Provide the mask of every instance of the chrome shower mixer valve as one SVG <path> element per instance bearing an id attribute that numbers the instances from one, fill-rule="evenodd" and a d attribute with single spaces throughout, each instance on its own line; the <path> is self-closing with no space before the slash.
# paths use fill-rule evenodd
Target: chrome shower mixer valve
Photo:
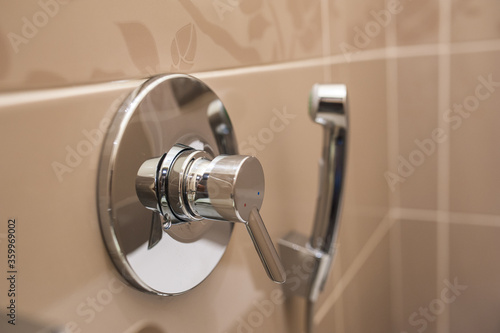
<path id="1" fill-rule="evenodd" d="M 196 78 L 186 75 L 177 74 L 156 76 L 147 81 L 132 93 L 118 111 L 108 131 L 101 156 L 98 184 L 98 205 L 102 235 L 113 263 L 127 282 L 142 291 L 164 296 L 181 294 L 200 284 L 215 268 L 224 253 L 235 225 L 245 225 L 265 269 L 272 281 L 282 284 L 285 280 L 285 272 L 259 212 L 265 193 L 263 168 L 255 157 L 239 155 L 232 125 L 223 104 L 212 90 Z"/>
<path id="2" fill-rule="evenodd" d="M 164 224 L 152 222 L 151 235 L 149 243 L 149 249 L 161 240 L 161 228 L 167 230 L 174 224 L 201 221 L 205 219 L 233 222 L 240 222 L 245 224 L 268 275 L 274 281 L 280 283 L 285 282 L 285 273 L 278 256 L 261 218 L 259 212 L 264 196 L 264 173 L 261 165 L 255 157 L 236 155 L 221 155 L 214 158 L 207 152 L 194 149 L 177 143 L 169 152 L 160 157 L 145 161 L 140 168 L 136 180 L 136 187 L 138 198 L 145 207 L 160 215 Z"/>

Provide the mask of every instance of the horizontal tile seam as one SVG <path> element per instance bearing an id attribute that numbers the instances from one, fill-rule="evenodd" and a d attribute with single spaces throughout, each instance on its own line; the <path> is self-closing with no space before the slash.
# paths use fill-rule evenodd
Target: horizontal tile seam
<path id="1" fill-rule="evenodd" d="M 462 224 L 480 226 L 485 226 L 500 227 L 500 215 L 458 212 L 447 212 L 449 215 L 449 224 Z M 391 216 L 396 219 L 399 220 L 422 221 L 439 223 L 439 214 L 444 212 L 438 210 L 422 209 L 398 208 L 392 208 L 390 212 Z"/>
<path id="2" fill-rule="evenodd" d="M 79 85 L 57 88 L 51 88 L 35 90 L 19 91 L 0 93 L 0 107 L 33 103 L 53 100 L 87 95 L 92 94 L 97 94 L 115 91 L 120 91 L 124 89 L 133 89 L 143 82 L 145 80 L 121 80 L 102 83 Z"/>
<path id="3" fill-rule="evenodd" d="M 425 44 L 413 46 L 395 46 L 363 51 L 355 54 L 351 60 L 340 54 L 294 61 L 262 65 L 195 72 L 188 74 L 202 79 L 237 75 L 254 74 L 263 72 L 326 66 L 400 58 L 436 56 L 446 52 L 452 55 L 472 53 L 500 51 L 500 39 L 446 44 Z M 11 96 L 17 98 L 21 95 L 30 102 L 51 99 L 62 92 L 66 96 L 76 96 L 99 92 L 118 90 L 136 86 L 146 79 L 133 78 L 113 81 L 87 84 L 76 84 L 63 87 L 34 89 L 30 90 L 19 90 L 0 92 L 0 107 L 12 104 Z"/>

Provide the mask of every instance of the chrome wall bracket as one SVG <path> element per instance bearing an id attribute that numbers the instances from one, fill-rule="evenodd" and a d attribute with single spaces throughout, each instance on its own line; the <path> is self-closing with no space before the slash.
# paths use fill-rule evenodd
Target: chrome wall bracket
<path id="1" fill-rule="evenodd" d="M 98 202 L 100 226 L 107 249 L 115 266 L 128 283 L 142 291 L 164 296 L 181 294 L 197 286 L 212 272 L 224 253 L 232 233 L 234 221 L 245 224 L 268 275 L 274 281 L 280 283 L 285 280 L 284 270 L 259 213 L 264 195 L 264 177 L 262 167 L 255 157 L 237 155 L 237 146 L 232 125 L 223 104 L 212 90 L 202 82 L 191 76 L 178 74 L 158 76 L 147 81 L 129 96 L 117 113 L 107 134 L 101 156 L 98 180 Z"/>

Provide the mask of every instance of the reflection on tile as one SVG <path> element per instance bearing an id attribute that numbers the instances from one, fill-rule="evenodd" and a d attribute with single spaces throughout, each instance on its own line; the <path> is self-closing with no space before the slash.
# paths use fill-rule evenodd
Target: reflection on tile
<path id="1" fill-rule="evenodd" d="M 495 227 L 483 227 L 451 224 L 450 229 L 450 281 L 453 285 L 456 278 L 457 284 L 466 286 L 466 290 L 457 290 L 455 301 L 450 304 L 450 332 L 457 333 L 467 333 L 471 332 L 494 333 L 498 332 L 500 327 L 500 319 L 498 315 L 500 311 L 500 289 L 497 284 L 500 279 L 500 263 L 498 256 L 500 252 L 500 229 Z"/>
<path id="2" fill-rule="evenodd" d="M 399 153 L 397 160 L 393 164 L 398 166 L 397 174 L 404 178 L 404 182 L 394 179 L 393 188 L 400 191 L 400 207 L 409 208 L 434 209 L 437 204 L 437 159 L 439 143 L 434 140 L 433 132 L 438 126 L 437 106 L 438 100 L 438 87 L 437 78 L 438 66 L 436 57 L 423 57 L 419 58 L 398 59 L 398 99 Z"/>
<path id="3" fill-rule="evenodd" d="M 408 45 L 429 44 L 438 42 L 439 14 L 439 2 L 432 0 L 423 0 L 419 1 L 403 0 L 401 3 L 402 10 L 397 16 L 397 45 Z"/>
<path id="4" fill-rule="evenodd" d="M 500 2 L 493 0 L 477 0 L 473 1 L 461 0 L 451 1 L 452 9 L 452 28 L 451 26 L 452 42 L 458 42 L 484 40 L 500 38 L 500 18 L 498 14 L 500 11 Z"/>
<path id="5" fill-rule="evenodd" d="M 159 60 L 157 46 L 151 31 L 141 22 L 117 22 L 116 24 L 121 33 L 131 59 L 136 68 L 140 70 L 144 70 L 147 68 L 158 68 L 159 64 Z M 177 33 L 177 35 L 181 34 L 183 27 Z M 185 40 L 190 41 L 189 36 Z M 194 48 L 197 46 L 194 42 Z M 188 24 L 187 27 L 192 26 Z"/>
<path id="6" fill-rule="evenodd" d="M 401 250 L 402 302 L 401 317 L 398 327 L 394 331 L 405 331 L 409 333 L 415 333 L 419 330 L 424 330 L 428 332 L 436 332 L 436 321 L 428 321 L 426 325 L 422 320 L 425 319 L 418 310 L 423 307 L 428 307 L 429 303 L 435 299 L 437 294 L 436 287 L 437 265 L 436 260 L 437 247 L 436 226 L 436 222 L 410 221 L 404 221 L 401 222 Z"/>
<path id="7" fill-rule="evenodd" d="M 500 136 L 497 126 L 500 122 L 500 114 L 497 109 L 500 104 L 500 72 L 499 51 L 481 54 L 457 55 L 452 57 L 451 96 L 450 104 L 455 111 L 450 117 L 450 125 L 452 129 L 450 147 L 450 210 L 458 212 L 489 214 L 500 214 L 500 172 L 500 151 L 498 147 Z"/>

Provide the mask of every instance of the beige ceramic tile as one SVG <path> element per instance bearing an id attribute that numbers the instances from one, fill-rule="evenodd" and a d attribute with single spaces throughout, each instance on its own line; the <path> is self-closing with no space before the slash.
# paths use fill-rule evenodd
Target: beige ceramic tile
<path id="1" fill-rule="evenodd" d="M 452 224 L 450 228 L 450 270 L 449 283 L 456 286 L 448 293 L 451 297 L 455 296 L 450 306 L 450 332 L 457 333 L 465 333 L 470 331 L 489 333 L 498 332 L 500 321 L 498 314 L 500 310 L 500 290 L 499 286 L 500 276 L 500 264 L 498 259 L 500 231 L 497 227 L 482 227 L 470 225 L 458 225 Z M 439 288 L 446 288 L 445 283 Z"/>
<path id="2" fill-rule="evenodd" d="M 402 291 L 397 295 L 403 303 L 400 311 L 402 315 L 398 323 L 398 327 L 394 331 L 400 332 L 404 331 L 413 333 L 419 330 L 430 332 L 436 332 L 436 321 L 428 321 L 420 312 L 420 308 L 428 307 L 429 303 L 435 299 L 437 294 L 436 287 L 437 265 L 436 261 L 437 247 L 436 226 L 436 222 L 412 221 L 406 221 L 404 220 L 400 222 L 401 226 L 401 263 Z"/>
<path id="3" fill-rule="evenodd" d="M 398 59 L 398 79 L 396 88 L 398 96 L 398 118 L 399 154 L 393 163 L 398 165 L 397 175 L 403 178 L 391 180 L 394 189 L 399 190 L 401 207 L 408 208 L 435 209 L 437 204 L 437 160 L 438 150 L 443 141 L 440 136 L 437 143 L 433 134 L 438 125 L 438 89 L 437 74 L 438 66 L 436 57 L 423 57 L 419 58 Z"/>
<path id="4" fill-rule="evenodd" d="M 452 18 L 451 37 L 453 42 L 459 42 L 483 40 L 496 39 L 500 38 L 500 18 L 498 14 L 500 11 L 500 2 L 492 0 L 476 0 L 474 1 L 460 0 L 451 1 L 452 11 Z"/>
<path id="5" fill-rule="evenodd" d="M 85 319 L 91 320 L 85 316 L 77 317 L 76 307 L 88 297 L 93 297 L 101 290 L 111 288 L 118 299 L 124 286 L 114 275 L 102 242 L 96 216 L 95 191 L 96 167 L 100 149 L 93 144 L 89 154 L 59 181 L 52 167 L 54 161 L 64 161 L 69 146 L 73 148 L 84 139 L 83 130 L 99 129 L 100 119 L 111 115 L 130 88 L 117 86 L 106 94 L 93 90 L 91 94 L 81 91 L 76 95 L 60 93 L 55 100 L 21 103 L 28 97 L 24 95 L 18 96 L 19 105 L 5 105 L 0 109 L 2 141 L 1 147 L 2 155 L 13 163 L 2 163 L 1 169 L 3 189 L 0 194 L 2 209 L 2 220 L 15 217 L 18 222 L 19 286 L 18 302 L 22 305 L 19 309 L 21 315 L 33 322 L 55 327 L 64 326 L 75 317 L 79 319 L 78 325 L 86 326 Z M 106 307 L 106 314 L 115 313 L 118 304 L 114 303 Z M 26 209 L 26 202 L 31 202 L 32 209 Z M 65 310 L 54 312 L 55 306 Z M 9 96 L 2 96 L 3 103 Z M 123 324 L 130 323 L 124 318 Z"/>
<path id="6" fill-rule="evenodd" d="M 397 45 L 408 45 L 431 44 L 438 42 L 439 16 L 439 2 L 432 0 L 415 1 L 409 0 L 401 0 L 401 10 L 396 19 L 397 41 Z"/>
<path id="7" fill-rule="evenodd" d="M 343 316 L 344 316 L 341 304 L 342 303 L 338 302 L 333 305 L 329 313 L 315 328 L 316 332 L 321 333 L 328 333 L 332 332 L 339 333 L 343 333 L 347 331 L 344 327 L 343 323 L 344 319 Z"/>
<path id="8" fill-rule="evenodd" d="M 392 23 L 392 14 L 382 19 L 379 13 L 384 12 L 387 8 L 384 0 L 369 1 L 361 0 L 352 1 L 344 0 L 329 1 L 329 12 L 330 18 L 329 23 L 330 27 L 331 45 L 332 54 L 344 54 L 349 61 L 355 58 L 357 52 L 373 49 L 381 48 L 385 46 L 385 30 L 388 25 Z"/>
<path id="9" fill-rule="evenodd" d="M 497 109 L 500 102 L 500 53 L 496 52 L 452 56 L 451 97 L 450 106 L 453 112 L 450 118 L 451 133 L 450 150 L 450 210 L 458 212 L 493 214 L 500 214 L 500 175 L 498 171 L 500 167 L 500 152 L 498 148 L 500 137 L 497 125 L 500 121 L 500 114 Z"/>
<path id="10" fill-rule="evenodd" d="M 64 0 L 30 0 L 21 4 L 7 3 L 0 14 L 0 90 L 29 89 L 133 78 L 146 77 L 156 73 L 177 72 L 194 72 L 295 60 L 320 56 L 322 52 L 322 38 L 319 2 L 293 1 L 221 1 L 193 2 L 189 0 L 179 1 L 153 1 L 146 4 L 130 1 L 98 1 L 76 2 Z"/>
<path id="11" fill-rule="evenodd" d="M 366 262 L 347 287 L 343 295 L 343 302 L 344 322 L 345 332 L 391 332 L 391 299 L 389 249 L 389 237 L 386 235 L 371 254 Z"/>

